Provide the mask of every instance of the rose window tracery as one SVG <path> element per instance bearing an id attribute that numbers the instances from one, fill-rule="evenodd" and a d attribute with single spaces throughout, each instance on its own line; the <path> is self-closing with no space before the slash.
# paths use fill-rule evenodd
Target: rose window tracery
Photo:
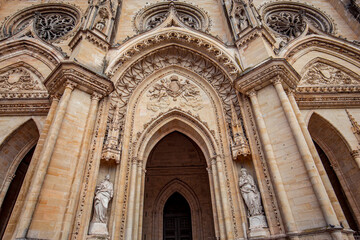
<path id="1" fill-rule="evenodd" d="M 187 3 L 177 2 L 162 2 L 153 4 L 141 10 L 135 15 L 134 20 L 135 28 L 138 32 L 142 32 L 150 30 L 155 28 L 165 21 L 169 15 L 171 8 L 173 11 L 177 19 L 187 26 L 194 29 L 204 31 L 208 31 L 210 26 L 210 21 L 208 16 L 206 12 L 202 10 Z"/>
<path id="2" fill-rule="evenodd" d="M 267 25 L 276 32 L 289 37 L 292 38 L 298 37 L 305 30 L 306 24 L 302 15 L 302 13 L 294 14 L 296 13 L 286 12 L 279 12 L 281 13 L 276 13 L 269 15 L 266 21 Z"/>
<path id="3" fill-rule="evenodd" d="M 295 38 L 299 36 L 305 32 L 310 26 L 318 31 L 329 33 L 333 33 L 334 29 L 333 23 L 330 18 L 323 13 L 313 7 L 303 4 L 291 2 L 276 2 L 264 6 L 261 11 L 265 22 L 267 26 L 277 34 L 290 40 Z"/>
<path id="4" fill-rule="evenodd" d="M 37 15 L 36 13 L 35 24 L 35 29 L 39 37 L 47 41 L 50 41 L 56 39 L 65 35 L 72 30 L 75 26 L 75 19 L 74 19 L 70 16 L 68 16 L 60 14 L 49 14 L 43 15 L 39 13 Z"/>
<path id="5" fill-rule="evenodd" d="M 60 40 L 74 30 L 79 24 L 79 20 L 81 15 L 78 9 L 69 5 L 57 3 L 49 3 L 45 4 L 41 4 L 32 6 L 21 11 L 7 18 L 2 27 L 2 37 L 6 37 L 14 35 L 22 31 L 30 26 L 40 38 L 46 41 L 51 41 Z"/>

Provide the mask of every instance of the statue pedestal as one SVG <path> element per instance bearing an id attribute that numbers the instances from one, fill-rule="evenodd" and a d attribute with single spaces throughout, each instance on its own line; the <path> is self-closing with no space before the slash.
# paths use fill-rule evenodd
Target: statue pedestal
<path id="1" fill-rule="evenodd" d="M 267 229 L 268 227 L 265 216 L 263 215 L 255 215 L 257 216 L 253 216 L 249 217 L 249 227 L 250 231 L 249 236 L 252 237 L 265 237 L 269 236 L 269 230 Z"/>
<path id="2" fill-rule="evenodd" d="M 106 223 L 91 222 L 90 224 L 89 231 L 89 235 L 106 235 L 110 234 L 108 232 Z"/>

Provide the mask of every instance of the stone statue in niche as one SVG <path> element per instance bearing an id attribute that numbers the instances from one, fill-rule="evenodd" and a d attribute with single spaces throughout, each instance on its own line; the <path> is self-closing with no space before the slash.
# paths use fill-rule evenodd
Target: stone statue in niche
<path id="1" fill-rule="evenodd" d="M 109 181 L 110 179 L 110 175 L 108 174 L 105 178 L 100 184 L 96 186 L 94 201 L 94 211 L 93 218 L 90 224 L 89 233 L 91 235 L 108 235 L 108 232 L 106 224 L 107 224 L 107 212 L 109 203 L 113 196 L 113 184 Z"/>
<path id="2" fill-rule="evenodd" d="M 244 7 L 238 6 L 237 6 L 235 10 L 235 14 L 236 24 L 237 27 L 239 32 L 240 32 L 246 29 L 249 25 L 249 21 L 246 15 L 246 13 Z"/>
<path id="3" fill-rule="evenodd" d="M 250 236 L 254 237 L 259 236 L 267 236 L 267 231 L 263 229 L 266 228 L 267 224 L 266 219 L 264 215 L 263 208 L 261 202 L 261 198 L 260 193 L 257 187 L 253 178 L 247 171 L 244 167 L 241 170 L 241 175 L 239 179 L 239 185 L 241 193 L 248 210 L 249 225 L 250 231 Z"/>
<path id="4" fill-rule="evenodd" d="M 263 209 L 261 203 L 261 201 L 260 192 L 259 192 L 252 176 L 248 174 L 246 169 L 242 167 L 241 171 L 241 175 L 239 179 L 239 184 L 242 196 L 248 209 L 248 213 L 250 217 L 251 216 L 263 214 Z"/>
<path id="5" fill-rule="evenodd" d="M 103 31 L 105 28 L 108 17 L 109 19 L 109 14 L 107 10 L 105 8 L 101 8 L 98 13 L 100 18 L 95 25 L 95 28 L 101 32 L 103 32 Z"/>

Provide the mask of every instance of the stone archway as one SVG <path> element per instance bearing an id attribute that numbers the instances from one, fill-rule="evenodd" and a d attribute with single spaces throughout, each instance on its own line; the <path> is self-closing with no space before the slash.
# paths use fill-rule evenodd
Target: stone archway
<path id="1" fill-rule="evenodd" d="M 163 212 L 165 204 L 170 196 L 176 192 L 180 193 L 186 200 L 189 204 L 191 210 L 192 228 L 192 239 L 208 239 L 215 238 L 209 179 L 206 169 L 206 161 L 204 155 L 199 147 L 195 142 L 185 135 L 179 132 L 175 131 L 165 136 L 155 145 L 150 154 L 147 161 L 146 168 L 143 221 L 143 234 L 142 239 L 163 239 L 163 227 L 165 223 L 163 221 Z"/>
<path id="2" fill-rule="evenodd" d="M 356 226 L 358 230 L 360 221 L 359 216 L 359 206 L 360 192 L 357 185 L 360 178 L 360 171 L 356 163 L 351 154 L 351 150 L 345 139 L 343 137 L 334 126 L 332 126 L 329 122 L 319 115 L 315 113 L 313 113 L 309 120 L 308 129 L 317 149 L 318 152 L 326 173 L 330 181 L 347 221 L 350 226 Z M 351 222 L 355 218 L 356 223 Z"/>
<path id="3" fill-rule="evenodd" d="M 13 133 L 8 136 L 0 146 L 0 187 L 0 239 L 4 233 L 14 207 L 28 168 L 37 142 L 39 138 L 38 128 L 33 120 L 29 120 L 16 129 Z"/>

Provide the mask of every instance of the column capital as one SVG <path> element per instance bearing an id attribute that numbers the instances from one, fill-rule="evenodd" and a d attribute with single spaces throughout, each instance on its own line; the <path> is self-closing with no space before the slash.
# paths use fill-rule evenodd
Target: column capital
<path id="1" fill-rule="evenodd" d="M 112 82 L 105 76 L 97 73 L 75 62 L 66 61 L 59 64 L 47 78 L 44 83 L 50 95 L 58 93 L 59 94 L 63 94 L 64 88 L 71 87 L 75 87 L 80 90 L 92 94 L 95 92 L 103 96 L 107 96 L 109 94 L 114 90 L 114 86 Z M 72 81 L 72 84 L 68 83 Z"/>
<path id="2" fill-rule="evenodd" d="M 242 73 L 234 82 L 235 88 L 242 93 L 245 94 L 253 89 L 258 90 L 263 88 L 271 84 L 278 84 L 277 80 L 280 79 L 285 88 L 290 88 L 295 89 L 299 82 L 301 77 L 291 65 L 284 59 L 279 58 L 275 59 L 271 58 Z"/>
<path id="3" fill-rule="evenodd" d="M 246 92 L 246 95 L 251 98 L 251 97 L 256 96 L 256 92 L 257 93 L 255 89 L 251 89 L 250 91 Z"/>
<path id="4" fill-rule="evenodd" d="M 103 98 L 103 95 L 96 92 L 93 92 L 91 96 L 92 101 L 93 100 L 97 100 L 98 101 Z"/>
<path id="5" fill-rule="evenodd" d="M 65 83 L 65 88 L 67 88 L 71 90 L 75 90 L 73 89 L 78 85 L 76 83 L 70 80 L 67 80 Z"/>

